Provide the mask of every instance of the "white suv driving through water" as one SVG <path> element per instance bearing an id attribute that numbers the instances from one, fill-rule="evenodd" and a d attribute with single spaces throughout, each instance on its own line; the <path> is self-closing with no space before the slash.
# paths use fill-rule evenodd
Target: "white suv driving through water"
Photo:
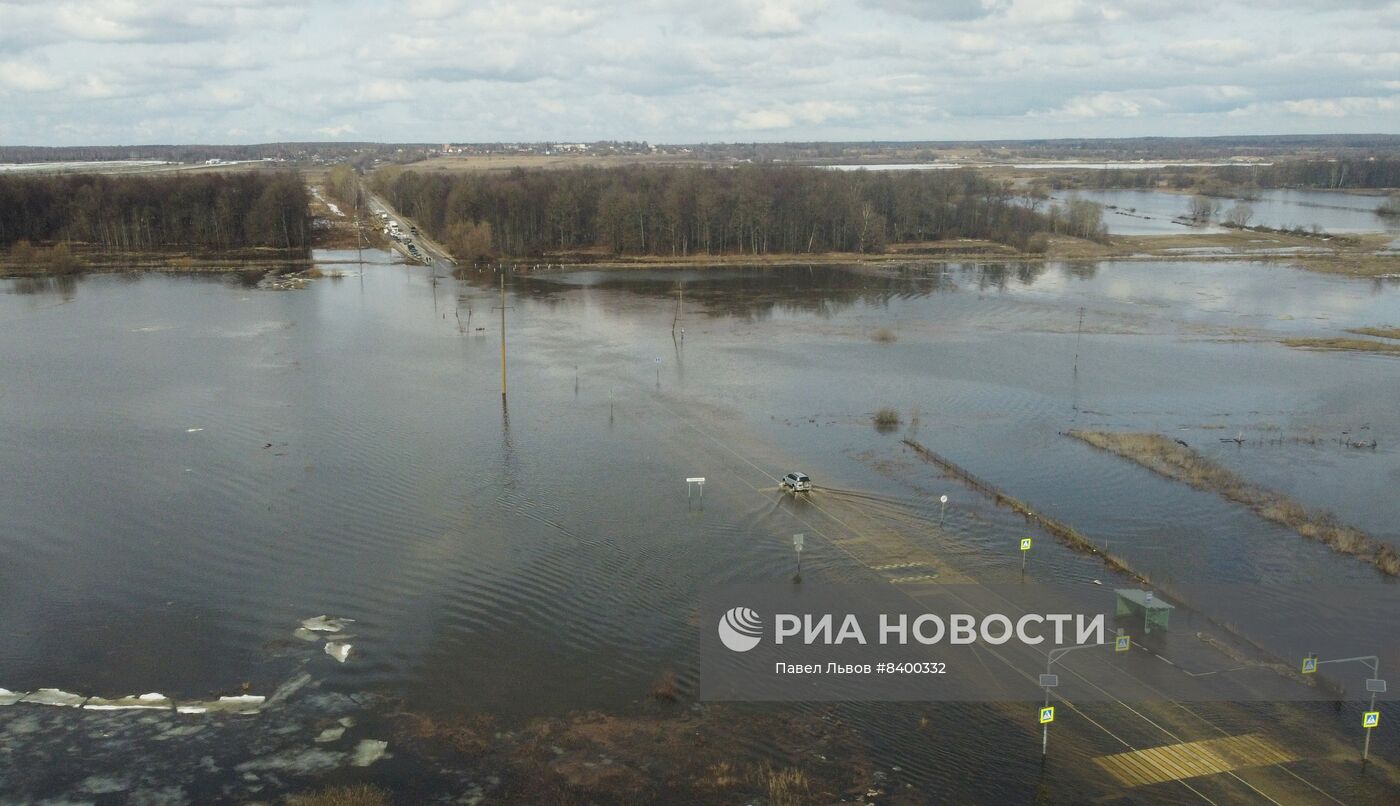
<path id="1" fill-rule="evenodd" d="M 793 472 L 785 475 L 780 482 L 780 487 L 785 490 L 793 493 L 810 491 L 812 488 L 810 477 L 803 473 Z"/>

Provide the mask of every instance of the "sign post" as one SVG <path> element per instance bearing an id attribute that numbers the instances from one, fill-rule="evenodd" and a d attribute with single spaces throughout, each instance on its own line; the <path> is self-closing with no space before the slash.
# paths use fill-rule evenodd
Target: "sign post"
<path id="1" fill-rule="evenodd" d="M 1058 675 L 1052 672 L 1053 664 L 1059 661 L 1069 652 L 1103 646 L 1103 643 L 1073 645 L 1051 649 L 1047 655 L 1046 673 L 1039 675 L 1039 685 L 1045 689 L 1045 699 L 1044 704 L 1039 711 L 1039 722 L 1042 726 L 1042 760 L 1046 757 L 1048 749 L 1048 725 L 1054 721 L 1054 707 L 1050 705 L 1050 690 L 1058 685 Z M 1024 541 L 1029 543 L 1029 538 Z"/>
<path id="2" fill-rule="evenodd" d="M 1315 653 L 1310 653 L 1302 660 L 1302 674 L 1315 674 L 1320 665 L 1332 663 L 1361 662 L 1371 669 L 1371 677 L 1365 680 L 1365 690 L 1370 693 L 1370 705 L 1363 715 L 1363 728 L 1365 732 L 1362 759 L 1363 766 L 1367 763 L 1372 730 L 1378 727 L 1380 715 L 1375 706 L 1376 694 L 1387 692 L 1387 682 L 1379 677 L 1379 656 L 1362 656 L 1338 659 L 1320 660 Z"/>
<path id="3" fill-rule="evenodd" d="M 1032 545 L 1032 539 L 1028 537 L 1020 539 L 1021 565 L 1021 572 L 1023 577 L 1026 569 L 1026 559 Z"/>
<path id="4" fill-rule="evenodd" d="M 943 523 L 946 512 L 946 507 L 949 500 L 947 494 L 940 495 L 940 525 L 944 524 Z"/>
<path id="5" fill-rule="evenodd" d="M 705 477 L 690 477 L 686 479 L 687 487 L 688 500 L 690 500 L 692 493 L 692 485 L 698 485 L 699 491 L 699 496 L 702 500 L 705 481 Z"/>
<path id="6" fill-rule="evenodd" d="M 793 546 L 795 550 L 797 558 L 797 569 L 794 578 L 795 583 L 801 583 L 801 559 L 804 548 L 805 540 L 805 533 L 797 533 L 793 535 Z"/>

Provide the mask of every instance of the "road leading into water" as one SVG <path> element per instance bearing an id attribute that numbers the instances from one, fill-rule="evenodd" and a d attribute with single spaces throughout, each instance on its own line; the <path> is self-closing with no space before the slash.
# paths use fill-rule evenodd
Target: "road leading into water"
<path id="1" fill-rule="evenodd" d="M 1102 689 L 1092 703 L 1053 697 L 1062 715 L 1053 726 L 1051 756 L 1075 761 L 1073 771 L 1060 771 L 1110 796 L 1141 797 L 1153 802 L 1312 804 L 1391 804 L 1400 788 L 1400 769 L 1374 756 L 1363 777 L 1359 775 L 1358 732 L 1346 733 L 1334 725 L 1318 724 L 1318 704 L 1188 703 L 1173 700 L 1107 652 L 1086 654 L 1056 668 L 1090 686 L 1102 672 L 1125 675 L 1142 696 L 1129 702 Z M 817 490 L 802 504 L 793 501 L 788 513 L 814 538 L 823 540 L 886 584 L 892 584 L 930 613 L 946 607 L 946 597 L 960 598 L 968 613 L 982 613 L 996 607 L 1001 596 L 986 586 L 973 587 L 971 595 L 944 583 L 978 584 L 937 555 L 927 538 L 940 532 L 936 525 L 910 516 L 891 517 L 872 499 Z M 779 498 L 778 479 L 765 466 L 779 466 L 753 455 L 754 443 L 721 434 L 720 426 L 683 411 L 685 404 L 659 393 L 652 397 L 659 407 L 694 434 L 726 472 L 712 475 L 712 481 L 767 499 Z M 1033 648 L 987 647 L 983 662 L 1007 666 L 1025 679 L 1028 690 L 1038 691 L 1036 674 L 1044 668 L 1045 654 Z M 1008 752 L 1038 754 L 1040 738 L 1033 707 L 1015 701 L 999 705 L 1008 719 L 1025 721 L 1029 741 L 1025 748 L 1008 748 Z"/>

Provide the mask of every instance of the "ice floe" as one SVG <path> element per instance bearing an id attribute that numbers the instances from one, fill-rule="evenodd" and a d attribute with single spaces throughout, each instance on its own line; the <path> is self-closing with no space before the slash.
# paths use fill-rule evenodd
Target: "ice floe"
<path id="1" fill-rule="evenodd" d="M 333 642 L 328 642 L 324 648 L 325 652 L 340 663 L 344 663 L 348 658 L 352 649 L 352 645 L 347 643 Z"/>
<path id="2" fill-rule="evenodd" d="M 381 759 L 385 754 L 388 745 L 387 741 L 364 739 L 357 744 L 350 762 L 353 766 L 366 767 Z"/>
<path id="3" fill-rule="evenodd" d="M 84 709 L 99 710 L 121 710 L 152 709 L 169 710 L 172 706 L 172 701 L 164 695 L 152 692 L 138 696 L 131 696 L 115 699 L 107 699 L 99 697 L 91 697 L 84 705 Z"/>
<path id="4" fill-rule="evenodd" d="M 0 688 L 0 706 L 5 706 L 12 705 L 21 700 L 26 696 L 26 692 L 12 692 L 4 688 Z"/>
<path id="5" fill-rule="evenodd" d="M 306 630 L 321 632 L 340 632 L 349 624 L 354 622 L 354 619 L 336 618 L 322 615 L 303 620 L 302 625 Z"/>
<path id="6" fill-rule="evenodd" d="M 176 708 L 177 712 L 183 714 L 225 713 L 240 714 L 258 714 L 267 697 L 256 695 L 239 695 L 237 696 L 222 696 L 213 701 L 181 703 Z"/>
<path id="7" fill-rule="evenodd" d="M 329 743 L 339 740 L 344 735 L 346 728 L 342 726 L 335 726 L 337 727 L 327 728 L 315 737 L 314 743 Z"/>
<path id="8" fill-rule="evenodd" d="M 51 688 L 42 688 L 24 697 L 19 702 L 34 704 L 77 708 L 83 704 L 87 697 Z"/>

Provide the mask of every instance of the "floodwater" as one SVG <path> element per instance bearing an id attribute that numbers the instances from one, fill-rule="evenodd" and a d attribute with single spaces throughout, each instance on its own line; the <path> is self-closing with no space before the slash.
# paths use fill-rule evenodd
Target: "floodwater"
<path id="1" fill-rule="evenodd" d="M 1218 167 L 1238 164 L 1227 162 L 1203 162 L 1197 161 L 1173 162 L 1119 161 L 1061 161 L 1057 162 L 1035 162 L 1013 163 L 979 162 L 897 163 L 875 164 L 845 164 L 818 166 L 823 168 L 846 171 L 899 171 L 944 170 L 963 168 L 1002 168 L 1059 170 L 1064 169 L 1099 170 L 1153 170 L 1171 167 Z"/>
<path id="2" fill-rule="evenodd" d="M 1333 191 L 1272 189 L 1257 191 L 1257 198 L 1245 200 L 1214 199 L 1219 209 L 1213 224 L 1197 227 L 1180 223 L 1175 220 L 1189 215 L 1192 195 L 1152 190 L 1077 190 L 1079 197 L 1108 206 L 1104 213 L 1104 219 L 1111 234 L 1128 235 L 1179 234 L 1185 232 L 1223 232 L 1218 222 L 1237 204 L 1247 204 L 1253 212 L 1249 224 L 1290 230 L 1298 226 L 1310 231 L 1315 227 L 1330 233 L 1400 232 L 1400 218 L 1379 215 L 1374 211 L 1387 200 L 1384 195 L 1367 195 Z"/>
<path id="3" fill-rule="evenodd" d="M 499 276 L 437 277 L 375 254 L 364 269 L 293 292 L 262 291 L 237 278 L 97 275 L 58 283 L 1 281 L 0 422 L 0 686 L 15 691 L 49 687 L 108 697 L 148 691 L 191 700 L 239 688 L 270 692 L 304 666 L 329 693 L 386 695 L 427 713 L 488 713 L 509 720 L 590 710 L 629 712 L 666 669 L 693 692 L 698 627 L 691 618 L 699 593 L 720 584 L 786 579 L 801 515 L 772 488 L 777 475 L 800 468 L 852 508 L 917 527 L 938 520 L 938 494 L 952 498 L 940 550 L 983 580 L 1015 580 L 1010 544 L 1025 524 L 912 457 L 899 442 L 910 435 L 1169 582 L 1260 584 L 1259 613 L 1308 609 L 1282 583 L 1301 581 L 1375 589 L 1380 629 L 1393 622 L 1396 589 L 1371 570 L 1227 504 L 1059 435 L 1069 428 L 1156 430 L 1177 436 L 1241 472 L 1400 546 L 1400 409 L 1394 405 L 1400 358 L 1293 351 L 1275 340 L 1400 322 L 1400 286 L 1247 263 L 972 264 L 903 271 L 821 268 L 547 273 L 507 277 L 508 406 L 501 401 Z M 973 705 L 933 711 L 945 735 L 931 747 L 888 707 L 849 706 L 841 717 L 865 735 L 872 758 L 901 784 L 990 801 L 1023 800 L 1048 785 L 1036 763 L 1001 764 L 1001 748 L 1025 740 L 1016 729 L 987 724 Z M 352 618 L 355 650 L 346 663 L 267 652 L 302 620 L 321 613 Z M 808 579 L 860 583 L 876 578 L 819 534 L 809 533 L 803 572 Z M 1108 572 L 1042 537 L 1033 574 L 1085 583 Z M 63 796 L 62 781 L 39 793 L 0 773 L 0 800 Z M 904 423 L 891 434 L 872 429 L 869 415 L 881 405 L 899 409 Z M 1305 615 L 1270 648 L 1290 658 L 1308 633 Z M 1346 784 L 1355 802 L 1383 802 L 1385 794 L 1364 781 Z M 1074 800 L 1076 777 L 1053 779 L 1049 800 Z M 685 477 L 707 476 L 702 503 L 687 498 Z M 1374 451 L 1340 445 L 1343 431 L 1378 441 Z M 1375 754 L 1396 760 L 1400 745 L 1378 732 Z M 873 341 L 877 327 L 896 332 L 894 344 Z M 20 708 L 0 709 L 0 731 Z"/>

